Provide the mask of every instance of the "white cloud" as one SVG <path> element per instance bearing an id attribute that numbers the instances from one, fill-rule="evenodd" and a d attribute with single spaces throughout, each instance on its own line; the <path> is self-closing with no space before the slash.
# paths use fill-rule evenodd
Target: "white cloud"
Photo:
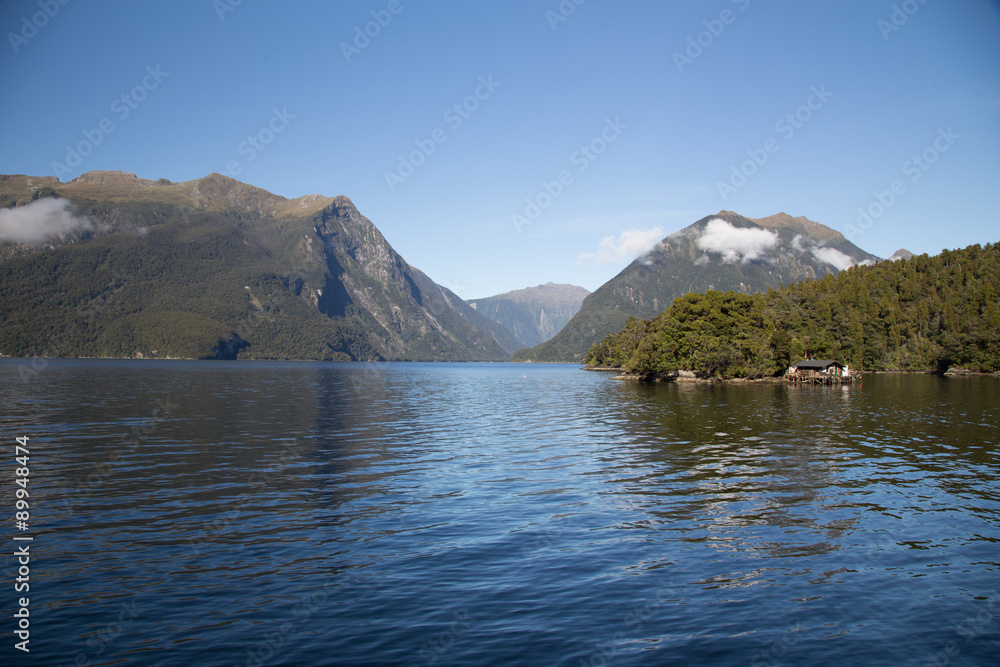
<path id="1" fill-rule="evenodd" d="M 600 241 L 598 253 L 584 253 L 578 256 L 578 264 L 593 262 L 600 263 L 613 263 L 635 258 L 644 254 L 657 242 L 664 237 L 664 233 L 660 225 L 646 230 L 632 229 L 622 232 L 618 237 L 610 236 L 605 237 Z"/>
<path id="2" fill-rule="evenodd" d="M 71 202 L 58 198 L 43 198 L 21 207 L 0 209 L 0 241 L 11 241 L 21 243 L 38 243 L 55 236 L 83 229 L 92 229 L 93 225 L 87 218 L 75 216 L 71 210 Z"/>
<path id="3" fill-rule="evenodd" d="M 811 248 L 811 254 L 818 260 L 833 266 L 842 272 L 857 263 L 854 259 L 842 252 L 833 248 L 825 247 Z"/>
<path id="4" fill-rule="evenodd" d="M 778 243 L 779 239 L 778 235 L 768 230 L 756 228 L 736 228 L 723 219 L 715 218 L 707 223 L 696 244 L 700 249 L 710 252 L 721 254 L 725 262 L 733 262 L 740 260 L 745 263 L 763 257 L 767 250 L 775 247 Z"/>

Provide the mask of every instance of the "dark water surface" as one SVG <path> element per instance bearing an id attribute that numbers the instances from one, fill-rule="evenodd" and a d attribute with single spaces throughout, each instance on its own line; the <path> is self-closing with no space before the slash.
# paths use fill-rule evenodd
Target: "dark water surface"
<path id="1" fill-rule="evenodd" d="M 88 665 L 997 665 L 1000 659 L 1000 381 L 992 378 L 868 376 L 861 387 L 635 385 L 569 366 L 460 364 L 350 364 L 58 361 L 25 375 L 22 360 L 0 361 L 0 433 L 8 453 L 1 475 L 6 519 L 1 664 Z M 30 536 L 30 655 L 14 650 L 16 546 L 13 535 Z M 30 529 L 18 533 L 14 520 L 15 436 L 30 436 Z"/>

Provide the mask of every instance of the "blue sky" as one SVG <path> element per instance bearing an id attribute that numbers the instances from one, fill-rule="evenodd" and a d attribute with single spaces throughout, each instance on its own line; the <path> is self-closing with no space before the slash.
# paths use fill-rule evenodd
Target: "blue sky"
<path id="1" fill-rule="evenodd" d="M 846 0 L 835 3 L 747 0 L 676 2 L 587 0 L 266 2 L 259 0 L 180 0 L 172 2 L 21 0 L 0 3 L 0 77 L 5 95 L 0 111 L 0 172 L 59 176 L 64 182 L 92 169 L 119 169 L 150 179 L 190 180 L 216 171 L 287 197 L 347 194 L 409 263 L 468 299 L 551 281 L 596 288 L 618 273 L 643 246 L 723 208 L 756 218 L 782 211 L 808 217 L 850 235 L 857 245 L 884 258 L 902 246 L 919 253 L 1000 240 L 996 215 L 1000 183 L 1000 4 L 994 0 Z M 96 144 L 75 169 L 67 163 L 67 146 Z"/>

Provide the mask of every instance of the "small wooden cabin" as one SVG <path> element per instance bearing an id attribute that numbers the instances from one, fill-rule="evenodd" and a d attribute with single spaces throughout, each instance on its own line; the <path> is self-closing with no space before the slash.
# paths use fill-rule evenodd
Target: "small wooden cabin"
<path id="1" fill-rule="evenodd" d="M 809 359 L 797 363 L 789 367 L 786 375 L 793 376 L 797 376 L 814 377 L 819 376 L 843 378 L 850 378 L 850 370 L 848 366 L 834 360 L 817 360 Z"/>

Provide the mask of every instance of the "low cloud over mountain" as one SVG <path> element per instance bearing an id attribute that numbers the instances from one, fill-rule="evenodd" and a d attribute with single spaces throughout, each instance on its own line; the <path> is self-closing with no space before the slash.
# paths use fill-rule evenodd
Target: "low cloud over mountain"
<path id="1" fill-rule="evenodd" d="M 751 293 L 780 287 L 790 282 L 817 278 L 844 270 L 856 264 L 874 263 L 878 258 L 852 244 L 837 231 L 808 219 L 781 213 L 758 219 L 747 218 L 730 211 L 720 211 L 670 235 L 656 243 L 615 277 L 585 299 L 579 311 L 552 340 L 514 353 L 514 360 L 555 361 L 581 361 L 591 345 L 598 343 L 608 334 L 620 331 L 630 316 L 648 320 L 666 309 L 674 299 L 687 293 L 711 290 Z M 608 251 L 625 246 L 629 239 L 623 234 L 621 238 L 610 237 L 603 242 Z"/>
<path id="2" fill-rule="evenodd" d="M 854 265 L 858 262 L 846 254 L 833 248 L 823 247 L 810 249 L 811 254 L 818 260 L 826 263 L 842 271 L 847 269 Z"/>
<path id="3" fill-rule="evenodd" d="M 93 223 L 85 217 L 75 215 L 70 201 L 59 198 L 43 198 L 20 207 L 0 209 L 0 241 L 10 241 L 20 243 L 39 243 L 61 235 L 79 231 L 93 229 Z"/>
<path id="4" fill-rule="evenodd" d="M 779 239 L 777 234 L 769 230 L 757 228 L 739 228 L 720 218 L 716 218 L 708 221 L 696 242 L 697 248 L 710 252 L 721 254 L 724 262 L 733 262 L 740 261 L 744 263 L 762 258 L 767 251 L 777 246 Z"/>
<path id="5" fill-rule="evenodd" d="M 622 232 L 618 237 L 608 236 L 602 239 L 597 253 L 584 253 L 579 256 L 578 264 L 597 263 L 612 263 L 633 259 L 648 251 L 651 246 L 663 237 L 663 229 L 659 226 L 649 229 L 641 230 L 633 229 Z"/>

